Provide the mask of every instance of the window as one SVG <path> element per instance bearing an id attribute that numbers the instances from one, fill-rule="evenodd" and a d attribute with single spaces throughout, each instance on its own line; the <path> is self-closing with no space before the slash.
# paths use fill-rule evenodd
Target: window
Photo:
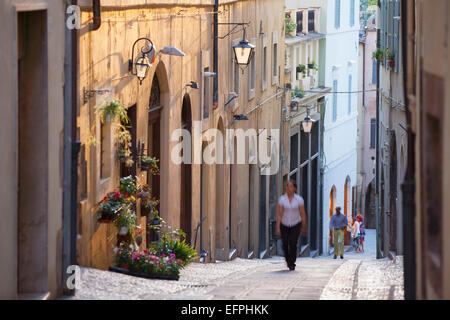
<path id="1" fill-rule="evenodd" d="M 264 44 L 262 58 L 262 90 L 265 90 L 267 87 L 267 48 Z"/>
<path id="2" fill-rule="evenodd" d="M 204 93 L 203 100 L 203 119 L 205 119 L 209 117 L 210 103 L 210 82 L 209 80 L 210 78 L 204 75 L 203 80 L 204 87 L 203 90 L 203 95 Z M 205 68 L 204 69 L 204 74 L 207 72 L 209 72 L 209 67 Z"/>
<path id="3" fill-rule="evenodd" d="M 251 59 L 249 69 L 249 100 L 253 99 L 255 96 L 255 92 L 256 72 L 256 55 L 255 53 Z"/>
<path id="4" fill-rule="evenodd" d="M 272 41 L 273 45 L 272 50 L 272 85 L 274 85 L 278 83 L 278 35 L 276 31 L 275 30 L 272 34 Z"/>
<path id="5" fill-rule="evenodd" d="M 239 95 L 240 87 L 240 69 L 239 65 L 235 62 L 234 63 L 234 69 L 233 74 L 234 72 L 233 81 L 233 89 L 235 93 Z"/>
<path id="6" fill-rule="evenodd" d="M 100 121 L 100 179 L 107 179 L 110 175 L 110 153 L 109 151 L 111 147 L 110 142 L 110 127 L 108 123 L 104 123 Z"/>
<path id="7" fill-rule="evenodd" d="M 375 148 L 376 146 L 376 119 L 374 118 L 371 119 L 370 136 L 370 148 Z"/>
<path id="8" fill-rule="evenodd" d="M 349 75 L 348 84 L 348 92 L 349 90 L 348 97 L 348 115 L 350 115 L 352 110 L 352 79 L 352 75 Z"/>
<path id="9" fill-rule="evenodd" d="M 372 84 L 377 84 L 377 63 L 376 59 L 373 59 L 372 74 Z"/>
<path id="10" fill-rule="evenodd" d="M 310 10 L 309 12 L 308 10 L 308 32 L 314 32 L 315 30 L 315 12 L 314 10 Z"/>
<path id="11" fill-rule="evenodd" d="M 340 17 L 341 15 L 340 10 L 341 12 L 340 3 L 341 3 L 340 0 L 335 0 L 335 27 L 336 29 L 340 28 Z"/>
<path id="12" fill-rule="evenodd" d="M 335 80 L 333 82 L 333 110 L 332 119 L 334 123 L 337 119 L 337 102 L 338 97 L 337 94 L 338 86 L 338 82 L 339 81 Z"/>
<path id="13" fill-rule="evenodd" d="M 355 0 L 350 0 L 350 25 L 352 28 L 355 24 Z"/>
<path id="14" fill-rule="evenodd" d="M 296 13 L 297 27 L 297 31 L 296 29 L 297 34 L 298 34 L 302 33 L 303 29 L 303 11 L 299 11 Z"/>

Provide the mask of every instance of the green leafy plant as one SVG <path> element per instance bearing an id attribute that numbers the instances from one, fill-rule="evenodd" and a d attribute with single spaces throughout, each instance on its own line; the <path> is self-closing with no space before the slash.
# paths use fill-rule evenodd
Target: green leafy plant
<path id="1" fill-rule="evenodd" d="M 383 58 L 385 54 L 385 50 L 378 49 L 373 52 L 373 59 L 378 60 L 376 61 L 381 61 Z"/>
<path id="2" fill-rule="evenodd" d="M 128 228 L 128 232 L 131 233 L 136 229 L 136 216 L 134 212 L 128 207 L 125 207 L 122 212 L 117 218 L 115 221 L 115 225 L 119 230 L 123 227 L 124 227 Z"/>
<path id="3" fill-rule="evenodd" d="M 308 64 L 308 69 L 313 70 L 319 71 L 318 66 L 316 63 L 314 59 L 311 61 L 312 62 Z"/>
<path id="4" fill-rule="evenodd" d="M 125 204 L 124 198 L 123 197 L 121 193 L 117 191 L 113 192 L 111 192 L 106 195 L 102 201 L 98 204 L 98 208 L 99 210 L 102 214 L 103 218 L 109 217 L 111 220 L 115 220 L 119 215 L 120 211 L 124 208 Z"/>
<path id="5" fill-rule="evenodd" d="M 101 117 L 101 121 L 104 122 L 108 121 L 108 117 L 112 123 L 115 119 L 117 115 L 123 123 L 127 123 L 129 122 L 129 118 L 125 107 L 122 103 L 113 100 L 111 102 L 101 105 L 96 108 L 96 113 Z"/>
<path id="6" fill-rule="evenodd" d="M 159 173 L 159 169 L 158 164 L 159 160 L 154 157 L 142 157 L 141 160 L 141 166 L 143 170 L 145 170 L 150 171 L 152 175 L 156 175 Z"/>
<path id="7" fill-rule="evenodd" d="M 297 26 L 296 23 L 291 21 L 290 17 L 285 17 L 285 34 L 288 35 L 295 31 Z"/>
<path id="8" fill-rule="evenodd" d="M 136 178 L 132 176 L 128 176 L 126 177 L 122 177 L 120 180 L 119 190 L 124 194 L 127 195 L 126 198 L 133 195 L 134 196 L 137 190 L 137 187 Z"/>
<path id="9" fill-rule="evenodd" d="M 176 258 L 183 260 L 183 266 L 187 265 L 194 260 L 198 258 L 197 254 L 194 248 L 186 243 L 185 240 L 181 240 L 181 238 L 185 238 L 186 234 L 180 229 L 174 229 L 166 223 L 163 219 L 156 215 L 156 218 L 160 224 L 148 226 L 157 232 L 161 241 L 150 244 L 150 249 L 160 255 L 164 254 L 165 255 L 175 254 Z"/>
<path id="10" fill-rule="evenodd" d="M 305 73 L 306 69 L 306 66 L 303 64 L 299 64 L 296 68 L 296 72 L 299 73 Z"/>
<path id="11" fill-rule="evenodd" d="M 291 97 L 294 98 L 300 98 L 300 99 L 304 97 L 305 96 L 305 92 L 297 87 L 296 87 L 294 91 L 291 93 Z"/>
<path id="12" fill-rule="evenodd" d="M 395 58 L 395 54 L 392 50 L 388 49 L 386 51 L 386 58 L 389 60 L 394 60 Z"/>

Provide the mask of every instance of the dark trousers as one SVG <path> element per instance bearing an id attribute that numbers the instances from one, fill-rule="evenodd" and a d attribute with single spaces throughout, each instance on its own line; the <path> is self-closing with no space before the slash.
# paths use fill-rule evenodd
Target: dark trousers
<path id="1" fill-rule="evenodd" d="M 297 256 L 297 246 L 298 240 L 300 233 L 301 223 L 298 224 L 291 227 L 284 226 L 282 223 L 280 226 L 281 235 L 282 239 L 283 249 L 288 268 L 295 268 L 295 264 Z"/>

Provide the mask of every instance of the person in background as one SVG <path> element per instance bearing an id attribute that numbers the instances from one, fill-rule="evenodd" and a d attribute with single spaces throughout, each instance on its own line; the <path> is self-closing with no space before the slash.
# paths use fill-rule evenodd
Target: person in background
<path id="1" fill-rule="evenodd" d="M 283 194 L 279 199 L 276 225 L 277 229 L 277 234 L 281 235 L 284 253 L 288 268 L 292 271 L 295 270 L 296 265 L 295 264 L 297 256 L 297 244 L 300 232 L 305 236 L 307 235 L 307 221 L 303 198 L 300 195 L 296 194 L 297 188 L 296 182 L 292 180 L 287 183 L 286 190 L 286 194 Z"/>
<path id="2" fill-rule="evenodd" d="M 358 252 L 364 252 L 364 245 L 365 229 L 364 220 L 362 215 L 360 214 L 358 214 L 356 218 L 359 223 L 359 237 L 360 251 Z"/>
<path id="3" fill-rule="evenodd" d="M 348 221 L 346 215 L 341 214 L 341 208 L 336 206 L 336 213 L 332 217 L 330 221 L 329 228 L 334 230 L 334 259 L 336 259 L 338 254 L 342 260 L 343 259 L 344 251 L 344 234 L 346 229 L 348 225 Z"/>
<path id="4" fill-rule="evenodd" d="M 351 230 L 352 245 L 355 249 L 354 253 L 356 253 L 360 252 L 360 241 L 359 239 L 360 225 L 356 218 L 352 218 L 352 225 L 350 226 Z"/>

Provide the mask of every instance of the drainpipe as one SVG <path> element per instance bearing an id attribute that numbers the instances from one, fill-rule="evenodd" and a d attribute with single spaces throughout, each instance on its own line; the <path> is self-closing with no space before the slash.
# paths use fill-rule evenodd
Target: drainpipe
<path id="1" fill-rule="evenodd" d="M 214 9 L 214 13 L 213 17 L 214 21 L 213 34 L 214 32 L 214 38 L 213 42 L 214 50 L 213 57 L 214 55 L 213 62 L 213 67 L 215 75 L 214 74 L 213 83 L 213 110 L 217 109 L 218 105 L 218 14 L 219 0 L 215 0 Z"/>
<path id="2" fill-rule="evenodd" d="M 72 275 L 67 273 L 67 268 L 72 265 L 76 265 L 77 201 L 77 162 L 80 143 L 76 141 L 77 100 L 78 94 L 77 78 L 78 62 L 78 31 L 66 28 L 65 35 L 65 52 L 64 75 L 64 107 L 63 152 L 64 156 L 63 183 L 63 201 L 62 224 L 63 233 L 62 256 L 62 293 L 66 295 L 75 295 L 75 288 L 67 288 L 67 278 Z M 67 5 L 78 5 L 78 0 L 67 1 Z"/>
<path id="3" fill-rule="evenodd" d="M 362 122 L 361 131 L 361 142 L 360 165 L 361 185 L 359 205 L 358 210 L 361 214 L 363 206 L 362 199 L 363 201 L 363 193 L 365 189 L 366 172 L 364 166 L 364 157 L 363 157 L 365 149 L 365 125 L 364 127 L 365 119 L 365 111 L 366 105 L 365 101 L 366 97 L 365 93 L 366 85 L 366 76 L 365 72 L 366 66 L 366 47 L 367 33 L 367 29 L 365 29 L 365 40 L 363 44 L 363 74 L 362 76 L 363 80 L 362 103 L 362 107 L 361 124 Z"/>
<path id="4" fill-rule="evenodd" d="M 375 196 L 376 214 L 376 258 L 378 259 L 382 258 L 380 250 L 380 201 L 379 197 L 380 193 L 380 120 L 380 114 L 379 110 L 380 106 L 380 96 L 379 92 L 380 88 L 380 63 L 377 59 L 377 80 L 376 103 L 376 192 Z M 377 21 L 377 49 L 381 48 L 380 47 L 380 32 L 379 21 Z M 380 8 L 381 6 L 380 1 L 378 1 L 378 11 L 381 12 Z"/>
<path id="5" fill-rule="evenodd" d="M 101 5 L 100 0 L 93 0 L 92 4 L 93 14 L 93 23 L 90 25 L 90 29 L 93 31 L 97 30 L 100 28 L 101 24 Z"/>

